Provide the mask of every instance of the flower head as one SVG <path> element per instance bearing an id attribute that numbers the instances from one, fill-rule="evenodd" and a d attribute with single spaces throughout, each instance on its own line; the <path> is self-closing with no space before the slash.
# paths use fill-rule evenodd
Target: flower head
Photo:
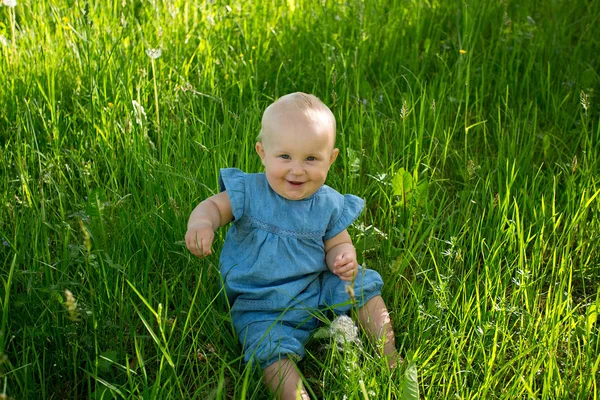
<path id="1" fill-rule="evenodd" d="M 158 59 L 162 54 L 162 50 L 161 48 L 158 48 L 154 49 L 147 49 L 146 52 L 147 56 L 151 58 L 152 59 Z"/>
<path id="2" fill-rule="evenodd" d="M 3 5 L 9 7 L 15 7 L 17 4 L 16 0 L 3 0 Z"/>
<path id="3" fill-rule="evenodd" d="M 332 322 L 330 326 L 330 333 L 338 345 L 343 345 L 346 343 L 360 343 L 358 335 L 358 329 L 351 318 L 346 315 L 341 315 Z"/>

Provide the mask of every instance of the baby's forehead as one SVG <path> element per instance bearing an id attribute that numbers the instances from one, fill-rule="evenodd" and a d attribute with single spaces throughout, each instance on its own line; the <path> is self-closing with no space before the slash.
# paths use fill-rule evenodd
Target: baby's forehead
<path id="1" fill-rule="evenodd" d="M 269 118 L 272 116 L 279 116 L 291 118 L 305 118 L 312 121 L 316 121 L 320 120 L 327 123 L 331 123 L 335 124 L 335 118 L 332 112 L 323 102 L 313 95 L 307 95 L 299 92 L 283 96 L 267 107 L 262 118 Z"/>
<path id="2" fill-rule="evenodd" d="M 276 139 L 284 135 L 289 130 L 296 132 L 310 134 L 315 137 L 325 137 L 332 138 L 335 143 L 335 128 L 330 124 L 325 121 L 308 118 L 302 115 L 292 114 L 281 114 L 268 120 L 263 123 L 263 137 L 269 137 L 269 139 Z"/>
<path id="3" fill-rule="evenodd" d="M 297 125 L 305 125 L 316 126 L 326 128 L 330 127 L 335 133 L 335 119 L 328 109 L 324 110 L 318 109 L 302 109 L 296 106 L 290 105 L 275 107 L 278 103 L 275 103 L 265 111 L 262 121 L 263 125 L 269 125 L 273 127 L 292 124 Z"/>
<path id="4" fill-rule="evenodd" d="M 280 110 L 274 110 L 263 118 L 263 123 L 275 128 L 287 125 L 302 126 L 309 125 L 314 126 L 318 126 L 326 122 L 318 118 L 314 119 L 314 116 L 302 110 L 293 110 L 284 109 Z"/>

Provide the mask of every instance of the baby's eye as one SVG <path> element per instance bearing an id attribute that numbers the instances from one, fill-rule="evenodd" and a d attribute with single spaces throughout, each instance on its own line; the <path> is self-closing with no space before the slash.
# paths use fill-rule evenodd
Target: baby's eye
<path id="1" fill-rule="evenodd" d="M 315 161 L 316 159 L 316 157 L 312 156 L 310 156 L 305 159 L 308 161 Z"/>
<path id="2" fill-rule="evenodd" d="M 280 156 L 281 158 L 286 160 L 290 159 L 290 156 L 286 154 L 284 154 Z"/>

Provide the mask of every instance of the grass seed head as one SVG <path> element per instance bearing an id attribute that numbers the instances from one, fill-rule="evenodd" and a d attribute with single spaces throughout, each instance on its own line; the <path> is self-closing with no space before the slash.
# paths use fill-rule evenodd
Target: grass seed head
<path id="1" fill-rule="evenodd" d="M 83 221 L 80 218 L 79 222 L 81 231 L 83 235 L 84 239 L 84 244 L 89 254 L 90 251 L 91 253 L 92 245 L 91 238 L 89 233 Z"/>
<path id="2" fill-rule="evenodd" d="M 353 286 L 348 284 L 348 285 L 345 286 L 345 290 L 347 294 L 348 294 L 354 304 L 355 300 L 355 294 Z"/>
<path id="3" fill-rule="evenodd" d="M 75 322 L 79 320 L 79 314 L 77 308 L 77 303 L 74 296 L 73 296 L 72 292 L 67 289 L 64 293 L 65 293 L 65 295 L 66 307 L 69 315 L 69 319 L 70 319 Z"/>
<path id="4" fill-rule="evenodd" d="M 403 103 L 400 113 L 400 116 L 402 120 L 406 120 L 405 119 L 408 115 L 408 109 L 406 100 L 404 100 Z"/>
<path id="5" fill-rule="evenodd" d="M 580 95 L 580 102 L 585 111 L 587 112 L 588 108 L 590 107 L 589 96 L 590 95 L 586 94 L 583 90 L 581 90 Z"/>

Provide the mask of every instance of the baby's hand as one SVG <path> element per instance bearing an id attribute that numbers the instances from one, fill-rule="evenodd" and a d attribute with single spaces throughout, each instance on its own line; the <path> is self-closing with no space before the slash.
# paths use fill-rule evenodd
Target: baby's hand
<path id="1" fill-rule="evenodd" d="M 341 280 L 346 281 L 351 281 L 358 272 L 358 264 L 353 254 L 347 252 L 343 252 L 336 257 L 334 261 L 334 272 Z"/>
<path id="2" fill-rule="evenodd" d="M 211 247 L 214 237 L 214 232 L 212 228 L 208 226 L 201 225 L 197 226 L 188 227 L 185 237 L 186 246 L 191 253 L 199 257 L 206 256 L 212 254 Z"/>

